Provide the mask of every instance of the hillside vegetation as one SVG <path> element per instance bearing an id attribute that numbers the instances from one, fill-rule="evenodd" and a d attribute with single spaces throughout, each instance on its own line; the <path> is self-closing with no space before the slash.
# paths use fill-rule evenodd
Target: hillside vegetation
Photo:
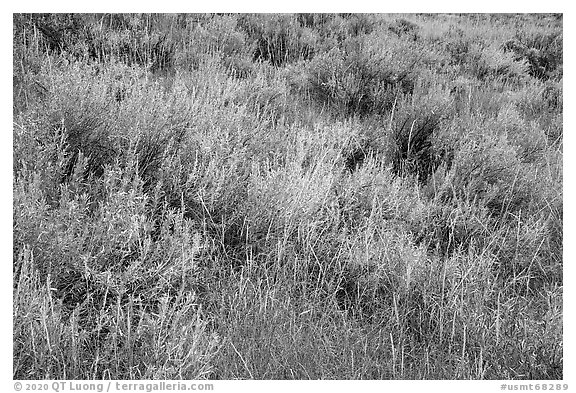
<path id="1" fill-rule="evenodd" d="M 561 15 L 365 15 L 353 14 L 237 15 L 15 14 L 13 28 L 13 374 L 15 379 L 206 379 L 559 379 L 563 378 L 562 302 L 562 249 L 563 43 Z"/>

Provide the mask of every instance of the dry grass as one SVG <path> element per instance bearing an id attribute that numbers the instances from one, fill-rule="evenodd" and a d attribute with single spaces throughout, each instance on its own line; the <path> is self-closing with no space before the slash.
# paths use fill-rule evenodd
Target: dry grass
<path id="1" fill-rule="evenodd" d="M 353 15 L 14 15 L 13 371 L 17 379 L 202 379 L 561 379 L 563 375 L 562 306 L 562 19 L 555 16 Z"/>

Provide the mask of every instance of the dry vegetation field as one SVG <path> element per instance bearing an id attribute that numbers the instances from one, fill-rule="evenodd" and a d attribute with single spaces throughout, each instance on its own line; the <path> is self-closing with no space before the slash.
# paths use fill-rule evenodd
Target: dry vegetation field
<path id="1" fill-rule="evenodd" d="M 563 225 L 562 154 L 563 138 L 563 21 L 561 15 L 376 15 L 354 14 L 237 15 L 175 14 L 14 14 L 13 23 L 13 373 L 15 379 L 250 379 L 561 379 L 563 375 Z"/>

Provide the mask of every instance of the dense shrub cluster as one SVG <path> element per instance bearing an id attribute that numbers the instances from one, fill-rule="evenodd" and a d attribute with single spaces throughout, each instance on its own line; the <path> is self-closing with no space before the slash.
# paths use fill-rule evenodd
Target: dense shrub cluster
<path id="1" fill-rule="evenodd" d="M 524 59 L 529 65 L 529 72 L 531 76 L 541 79 L 549 79 L 557 74 L 562 72 L 563 57 L 562 44 L 562 32 L 558 31 L 547 34 L 532 32 L 529 34 L 519 36 L 503 44 L 504 50 L 514 53 L 516 59 Z"/>
<path id="2" fill-rule="evenodd" d="M 268 15 L 14 14 L 13 235 L 14 377 L 39 379 L 362 378 L 517 378 L 562 379 L 562 209 L 563 88 L 562 17 L 546 15 L 385 15 L 327 14 Z"/>

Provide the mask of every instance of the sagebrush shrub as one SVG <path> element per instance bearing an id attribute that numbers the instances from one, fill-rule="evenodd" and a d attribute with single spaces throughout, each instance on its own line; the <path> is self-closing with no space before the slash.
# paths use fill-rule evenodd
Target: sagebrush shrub
<path id="1" fill-rule="evenodd" d="M 248 36 L 248 40 L 255 43 L 255 48 L 253 52 L 253 60 L 260 60 L 267 61 L 276 66 L 280 66 L 286 63 L 302 59 L 310 59 L 314 54 L 314 38 L 306 28 L 302 28 L 299 24 L 296 18 L 290 15 L 277 15 L 270 17 L 264 17 L 261 15 L 243 15 L 238 22 L 239 27 L 245 31 Z"/>
<path id="2" fill-rule="evenodd" d="M 309 64 L 306 70 L 307 78 L 304 88 L 321 101 L 333 105 L 335 109 L 349 116 L 358 115 L 362 116 L 374 113 L 384 113 L 392 108 L 395 98 L 399 94 L 412 94 L 414 87 L 414 78 L 413 71 L 418 59 L 413 56 L 405 56 L 408 52 L 408 46 L 399 43 L 383 49 L 377 46 L 374 42 L 379 38 L 375 35 L 356 39 L 346 40 L 343 49 L 335 48 L 324 54 L 316 56 Z"/>
<path id="3" fill-rule="evenodd" d="M 562 54 L 563 37 L 561 32 L 551 32 L 547 34 L 538 32 L 527 32 L 523 34 L 518 33 L 515 38 L 506 42 L 503 46 L 504 50 L 511 52 L 515 55 L 516 59 L 525 60 L 529 65 L 529 71 L 530 75 L 543 80 L 555 78 L 562 75 L 562 63 L 563 59 Z"/>

